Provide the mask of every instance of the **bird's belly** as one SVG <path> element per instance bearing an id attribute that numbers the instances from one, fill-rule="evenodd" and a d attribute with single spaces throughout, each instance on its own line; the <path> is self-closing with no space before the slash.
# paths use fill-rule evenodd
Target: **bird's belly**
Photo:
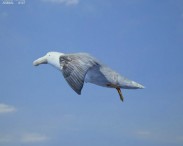
<path id="1" fill-rule="evenodd" d="M 85 82 L 87 82 L 92 83 L 97 85 L 102 86 L 108 87 L 109 82 L 103 74 L 104 73 L 102 73 L 96 68 L 97 69 L 92 69 L 88 71 L 85 77 Z"/>

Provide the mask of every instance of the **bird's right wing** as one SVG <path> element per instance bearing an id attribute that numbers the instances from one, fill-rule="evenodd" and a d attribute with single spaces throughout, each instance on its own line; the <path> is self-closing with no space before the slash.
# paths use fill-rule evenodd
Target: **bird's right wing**
<path id="1" fill-rule="evenodd" d="M 83 87 L 85 76 L 88 70 L 89 69 L 94 66 L 99 65 L 97 61 L 92 57 L 89 55 L 85 53 L 77 53 L 75 54 L 69 54 L 61 56 L 60 57 L 60 62 L 63 75 L 66 80 L 71 87 L 77 94 L 81 94 L 81 91 Z"/>

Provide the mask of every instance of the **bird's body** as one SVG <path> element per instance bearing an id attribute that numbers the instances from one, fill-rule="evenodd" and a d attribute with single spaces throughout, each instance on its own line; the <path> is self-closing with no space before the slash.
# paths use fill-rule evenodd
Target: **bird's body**
<path id="1" fill-rule="evenodd" d="M 52 65 L 58 69 L 62 72 L 64 77 L 68 83 L 71 87 L 76 93 L 81 94 L 81 91 L 85 82 L 93 83 L 94 84 L 105 87 L 116 88 L 120 96 L 120 98 L 123 102 L 123 97 L 120 88 L 131 89 L 135 89 L 144 88 L 143 86 L 122 76 L 108 67 L 104 65 L 88 54 L 86 53 L 65 54 L 57 52 L 49 52 L 44 56 L 34 61 L 33 64 L 36 66 L 40 64 L 43 64 L 48 63 Z"/>

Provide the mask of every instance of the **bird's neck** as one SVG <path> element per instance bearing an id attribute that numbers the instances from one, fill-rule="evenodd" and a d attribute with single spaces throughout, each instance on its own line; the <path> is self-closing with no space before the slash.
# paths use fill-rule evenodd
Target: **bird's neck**
<path id="1" fill-rule="evenodd" d="M 48 60 L 48 63 L 54 67 L 60 70 L 61 68 L 59 61 L 59 58 L 53 58 L 55 59 Z"/>

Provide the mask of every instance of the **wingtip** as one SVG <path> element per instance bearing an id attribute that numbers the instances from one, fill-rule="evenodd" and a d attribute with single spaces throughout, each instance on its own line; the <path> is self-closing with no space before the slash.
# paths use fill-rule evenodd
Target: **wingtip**
<path id="1" fill-rule="evenodd" d="M 79 95 L 81 95 L 81 91 L 77 90 L 74 89 L 75 92 Z"/>

